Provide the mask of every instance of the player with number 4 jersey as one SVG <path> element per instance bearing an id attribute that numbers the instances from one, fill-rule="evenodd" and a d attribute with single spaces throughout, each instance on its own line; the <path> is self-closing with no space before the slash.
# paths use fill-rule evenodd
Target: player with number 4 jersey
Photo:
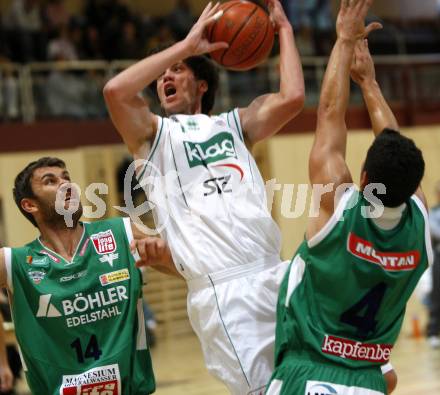
<path id="1" fill-rule="evenodd" d="M 403 321 L 406 304 L 418 281 L 432 259 L 426 204 L 420 185 L 424 171 L 424 160 L 421 152 L 413 141 L 399 134 L 397 122 L 385 100 L 375 79 L 374 67 L 365 38 L 371 31 L 381 26 L 374 24 L 365 27 L 364 20 L 372 0 L 342 0 L 337 25 L 337 40 L 332 52 L 324 79 L 320 101 L 316 134 L 309 161 L 310 180 L 313 185 L 325 185 L 324 193 L 318 194 L 319 188 L 314 188 L 313 205 L 319 209 L 317 216 L 309 218 L 305 240 L 300 246 L 291 263 L 280 289 L 277 312 L 276 345 L 276 368 L 267 391 L 267 395 L 304 395 L 327 394 L 352 395 L 383 395 L 391 392 L 396 382 L 385 383 L 380 366 L 388 363 Z M 376 137 L 369 149 L 363 166 L 359 190 L 352 186 L 352 178 L 345 160 L 347 133 L 345 118 L 349 98 L 350 70 L 353 78 L 361 87 Z"/>

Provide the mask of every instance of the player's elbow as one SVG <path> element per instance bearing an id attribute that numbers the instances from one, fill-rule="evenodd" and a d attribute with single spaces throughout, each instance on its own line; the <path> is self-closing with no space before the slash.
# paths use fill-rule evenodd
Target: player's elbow
<path id="1" fill-rule="evenodd" d="M 289 113 L 294 115 L 295 116 L 301 112 L 303 110 L 305 102 L 305 96 L 304 91 L 297 91 L 284 96 L 282 99 L 283 103 L 283 105 Z"/>
<path id="2" fill-rule="evenodd" d="M 122 101 L 124 98 L 124 92 L 122 86 L 114 79 L 110 79 L 105 85 L 103 89 L 103 93 L 104 97 L 107 102 L 111 102 Z"/>

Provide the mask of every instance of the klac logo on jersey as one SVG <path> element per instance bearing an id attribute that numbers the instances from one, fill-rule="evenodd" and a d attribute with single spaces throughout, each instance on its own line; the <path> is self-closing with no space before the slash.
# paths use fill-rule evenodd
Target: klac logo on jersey
<path id="1" fill-rule="evenodd" d="M 188 141 L 184 141 L 184 145 L 187 158 L 190 168 L 198 166 L 206 166 L 207 164 L 233 157 L 237 158 L 233 136 L 227 132 L 221 132 L 205 142 L 196 143 Z"/>

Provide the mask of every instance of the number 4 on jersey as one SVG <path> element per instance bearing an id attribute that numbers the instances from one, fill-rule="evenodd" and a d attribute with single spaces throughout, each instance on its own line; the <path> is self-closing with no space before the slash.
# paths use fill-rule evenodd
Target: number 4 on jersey
<path id="1" fill-rule="evenodd" d="M 74 348 L 77 354 L 77 358 L 79 363 L 84 363 L 86 358 L 93 358 L 97 361 L 99 359 L 102 353 L 99 347 L 96 335 L 92 335 L 89 341 L 84 354 L 81 344 L 80 339 L 81 338 L 77 338 L 71 343 L 71 347 Z"/>
<path id="2" fill-rule="evenodd" d="M 343 313 L 340 315 L 340 321 L 353 327 L 357 328 L 356 336 L 361 339 L 365 339 L 370 333 L 375 331 L 378 322 L 375 318 L 382 302 L 387 286 L 383 281 L 371 289 L 355 304 Z"/>

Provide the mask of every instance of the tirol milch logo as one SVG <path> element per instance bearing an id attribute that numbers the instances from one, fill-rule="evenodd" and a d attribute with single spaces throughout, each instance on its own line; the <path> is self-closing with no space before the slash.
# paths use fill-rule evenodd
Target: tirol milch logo
<path id="1" fill-rule="evenodd" d="M 237 158 L 233 137 L 229 132 L 221 132 L 205 142 L 195 143 L 188 141 L 184 141 L 185 150 L 190 168 L 202 165 L 205 166 L 210 163 L 233 157 Z"/>

